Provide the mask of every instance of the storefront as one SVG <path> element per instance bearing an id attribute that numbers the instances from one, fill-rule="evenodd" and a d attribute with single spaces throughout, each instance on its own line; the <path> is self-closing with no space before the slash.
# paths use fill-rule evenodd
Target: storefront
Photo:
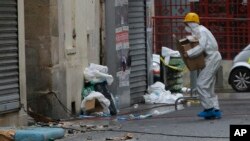
<path id="1" fill-rule="evenodd" d="M 111 0 L 109 1 L 105 1 L 106 11 L 106 43 L 105 45 L 107 65 L 109 67 L 109 71 L 114 77 L 114 82 L 111 87 L 111 90 L 113 94 L 119 97 L 119 102 L 121 107 L 126 107 L 132 104 L 137 103 L 144 101 L 142 95 L 144 95 L 146 91 L 148 83 L 148 63 L 146 39 L 146 4 L 145 0 Z"/>
<path id="2" fill-rule="evenodd" d="M 0 8 L 0 116 L 1 114 L 0 123 L 1 126 L 10 126 L 27 125 L 27 113 L 24 112 L 26 108 L 26 102 L 27 104 L 26 95 L 26 88 L 25 57 L 24 34 L 24 4 L 23 0 L 5 0 L 0 2 L 1 7 Z"/>
<path id="3" fill-rule="evenodd" d="M 144 0 L 129 0 L 128 18 L 129 26 L 129 39 L 130 49 L 131 65 L 130 84 L 131 104 L 142 102 L 142 97 L 145 93 L 147 89 L 148 81 L 148 68 L 149 64 L 148 60 L 150 55 L 148 55 L 149 51 L 147 47 L 147 43 L 146 24 L 146 1 Z"/>

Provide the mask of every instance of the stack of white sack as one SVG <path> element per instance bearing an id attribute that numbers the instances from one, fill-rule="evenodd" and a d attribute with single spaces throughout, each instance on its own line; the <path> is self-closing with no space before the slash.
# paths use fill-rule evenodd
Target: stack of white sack
<path id="1" fill-rule="evenodd" d="M 148 88 L 148 94 L 144 95 L 145 103 L 148 104 L 162 103 L 169 104 L 174 104 L 176 100 L 177 99 L 181 97 L 183 97 L 183 95 L 179 93 L 175 94 L 171 94 L 171 92 L 170 91 L 166 91 L 165 89 L 165 85 L 164 84 L 160 82 L 157 82 L 155 83 Z"/>
<path id="2" fill-rule="evenodd" d="M 109 105 L 110 107 L 110 101 L 108 99 L 104 97 L 104 95 L 99 92 L 93 91 L 89 94 L 89 95 L 82 100 L 81 106 L 81 110 L 84 111 L 85 111 L 85 105 L 86 101 L 90 100 L 97 99 L 103 108 L 103 113 L 106 114 L 110 114 Z"/>
<path id="3" fill-rule="evenodd" d="M 167 47 L 162 47 L 161 54 L 164 58 L 165 65 L 166 63 L 168 66 L 170 59 L 170 57 L 181 57 L 180 53 L 178 52 L 180 51 L 176 51 L 171 49 Z"/>
<path id="4" fill-rule="evenodd" d="M 113 76 L 108 74 L 108 70 L 107 66 L 104 66 L 96 64 L 91 63 L 89 66 L 90 67 L 85 68 L 84 73 L 85 80 L 95 83 L 99 83 L 102 82 L 107 81 L 108 85 L 111 85 L 113 81 Z"/>

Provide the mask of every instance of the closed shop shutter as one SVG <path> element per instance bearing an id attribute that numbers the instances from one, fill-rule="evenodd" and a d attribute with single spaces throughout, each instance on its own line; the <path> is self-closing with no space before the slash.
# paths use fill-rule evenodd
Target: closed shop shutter
<path id="1" fill-rule="evenodd" d="M 145 0 L 128 0 L 129 6 L 128 14 L 129 30 L 129 41 L 130 47 L 131 67 L 130 82 L 131 104 L 133 104 L 138 103 L 143 101 L 143 97 L 141 97 L 145 94 L 147 87 L 147 56 L 146 35 L 146 12 L 145 10 L 146 4 Z"/>
<path id="2" fill-rule="evenodd" d="M 18 49 L 18 27 L 17 4 L 17 0 L 0 0 L 0 114 L 3 113 L 10 112 L 16 110 L 20 107 L 19 88 L 19 82 Z"/>

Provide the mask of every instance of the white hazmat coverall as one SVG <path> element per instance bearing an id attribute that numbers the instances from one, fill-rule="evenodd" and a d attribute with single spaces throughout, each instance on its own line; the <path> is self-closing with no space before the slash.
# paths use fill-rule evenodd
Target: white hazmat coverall
<path id="1" fill-rule="evenodd" d="M 196 89 L 200 97 L 201 102 L 202 106 L 206 109 L 215 108 L 215 109 L 219 109 L 218 97 L 217 96 L 214 91 L 215 84 L 216 80 L 216 73 L 219 68 L 220 67 L 222 58 L 220 53 L 218 50 L 218 45 L 216 40 L 210 31 L 205 27 L 201 25 L 194 23 L 187 23 L 191 30 L 192 35 L 198 39 L 200 44 L 191 49 L 187 51 L 187 55 L 191 58 L 201 54 L 201 53 L 205 53 L 206 54 L 205 61 L 205 66 L 201 71 L 197 79 L 197 85 Z"/>

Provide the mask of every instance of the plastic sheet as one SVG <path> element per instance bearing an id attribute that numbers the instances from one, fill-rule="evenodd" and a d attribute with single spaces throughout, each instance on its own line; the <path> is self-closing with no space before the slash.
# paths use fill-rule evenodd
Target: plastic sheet
<path id="1" fill-rule="evenodd" d="M 148 104 L 161 103 L 170 104 L 174 104 L 177 98 L 178 99 L 179 97 L 183 97 L 183 95 L 179 93 L 175 94 L 173 94 L 169 91 L 167 91 L 165 90 L 165 86 L 164 84 L 160 82 L 157 82 L 155 83 L 148 88 L 148 92 L 149 94 L 144 95 L 145 103 Z"/>

